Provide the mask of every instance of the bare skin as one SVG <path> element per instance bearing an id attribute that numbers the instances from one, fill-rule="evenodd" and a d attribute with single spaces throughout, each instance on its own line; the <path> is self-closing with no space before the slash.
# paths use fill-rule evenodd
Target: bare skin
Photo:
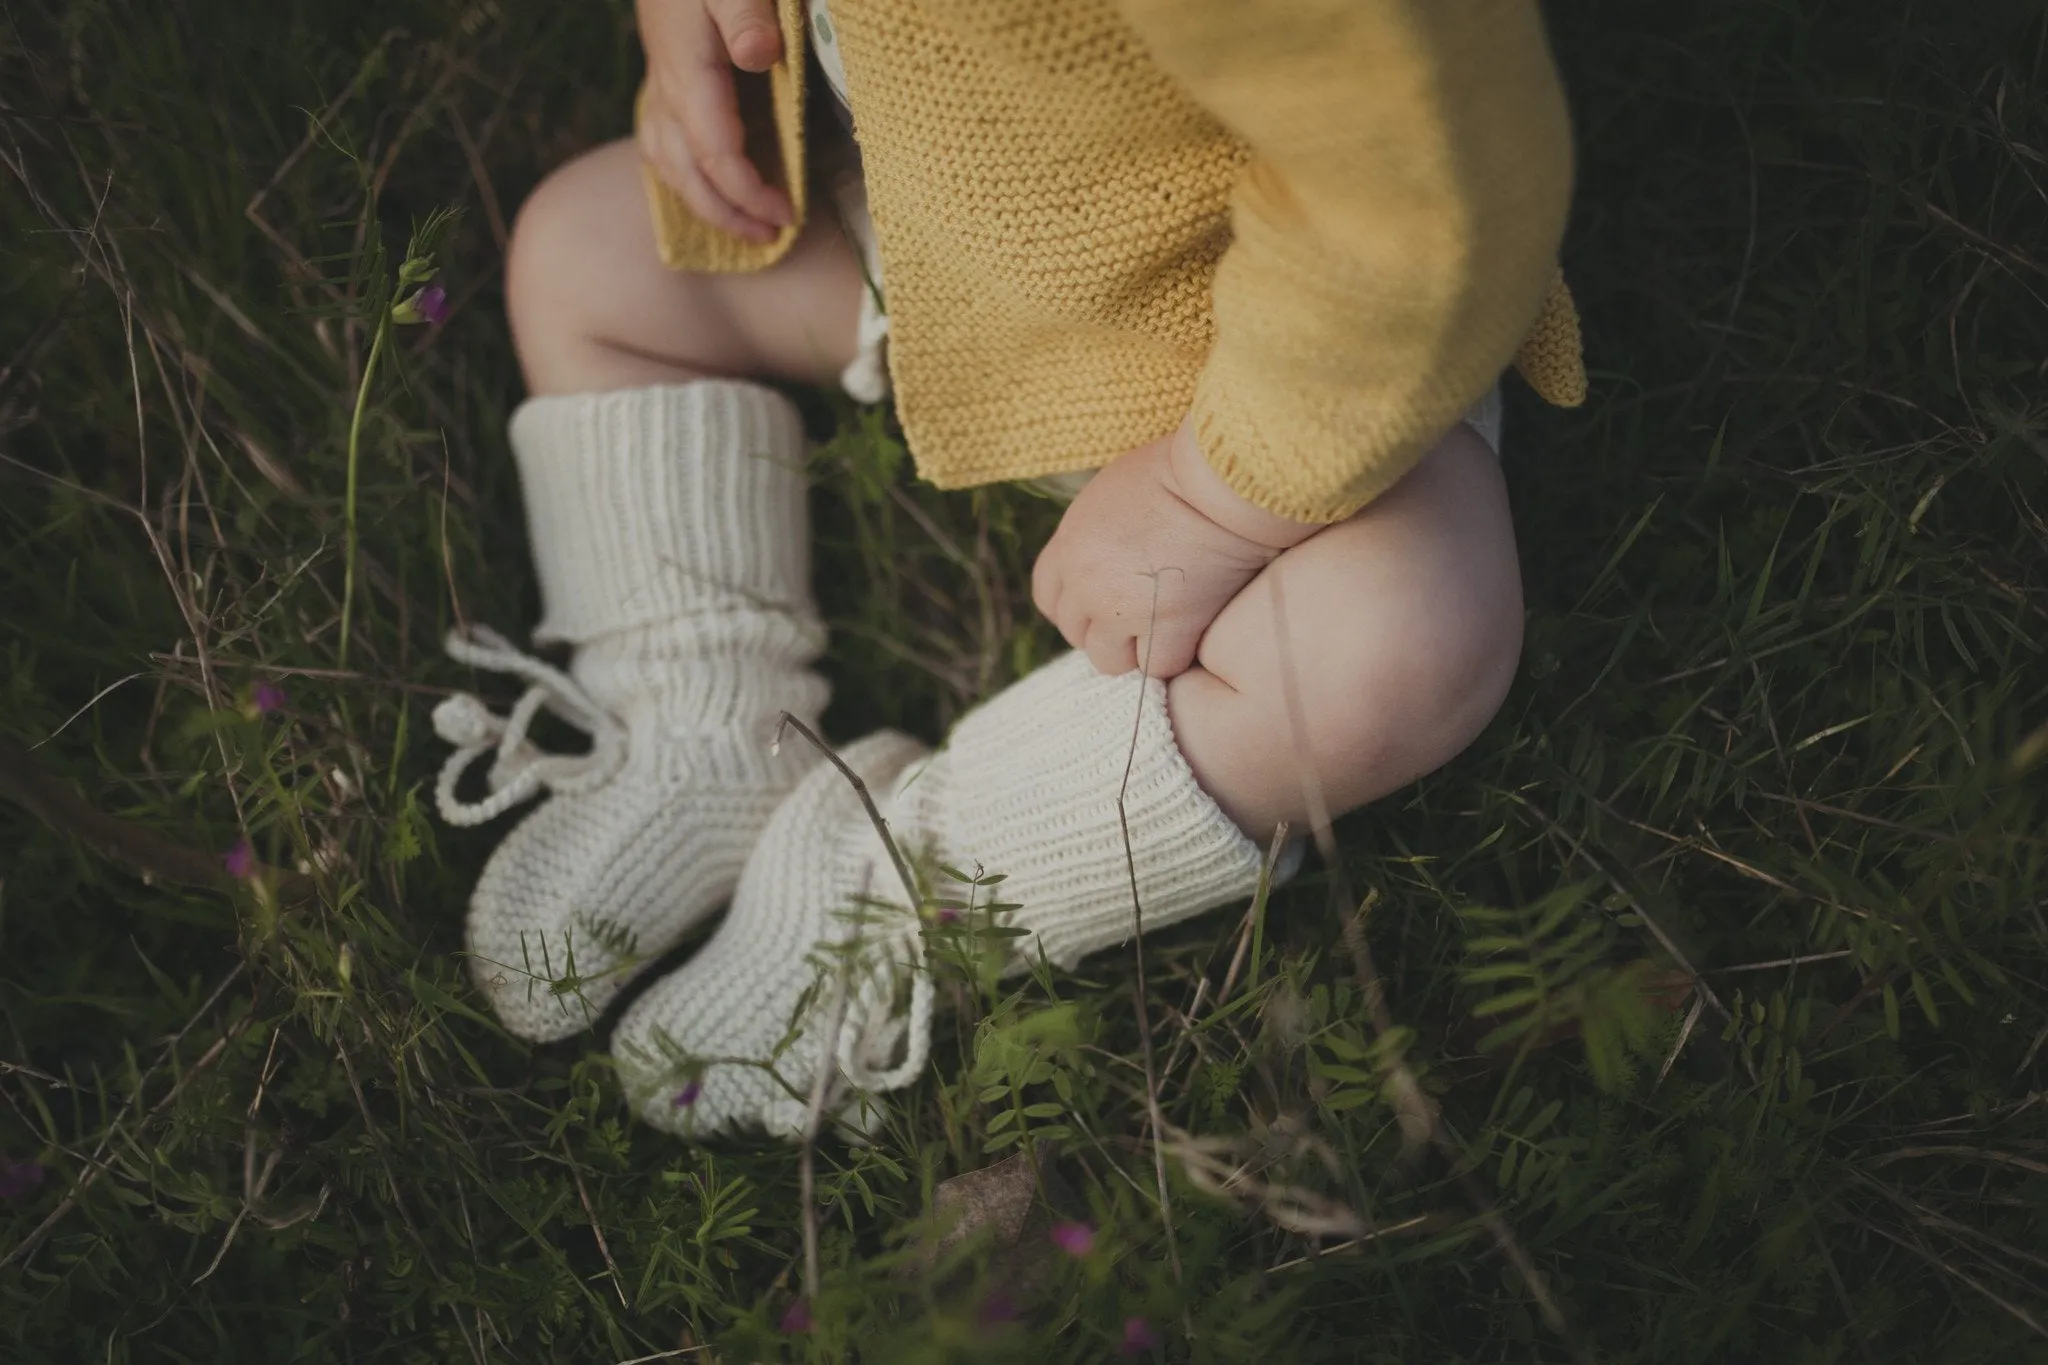
<path id="1" fill-rule="evenodd" d="M 1207 466 L 1186 427 L 1112 460 L 1078 496 L 1034 568 L 1034 601 L 1069 641 L 1110 674 L 1141 666 L 1166 679 L 1175 737 L 1202 786 L 1247 833 L 1262 839 L 1282 820 L 1302 830 L 1317 813 L 1336 815 L 1397 790 L 1448 761 L 1474 739 L 1503 701 L 1520 653 L 1523 609 L 1511 519 L 1498 462 L 1475 432 L 1460 424 L 1397 485 L 1354 516 L 1331 527 L 1288 522 L 1239 499 Z M 595 392 L 716 376 L 830 384 L 854 358 L 862 281 L 857 255 L 825 215 L 814 215 L 782 261 L 753 275 L 670 273 L 657 259 L 639 177 L 642 157 L 705 219 L 763 241 L 788 220 L 788 204 L 741 156 L 730 69 L 765 70 L 782 45 L 766 0 L 639 0 L 652 77 L 640 142 L 603 146 L 554 173 L 521 208 L 508 265 L 508 307 L 527 385 L 534 394 Z M 717 64 L 724 86 L 701 75 Z"/>

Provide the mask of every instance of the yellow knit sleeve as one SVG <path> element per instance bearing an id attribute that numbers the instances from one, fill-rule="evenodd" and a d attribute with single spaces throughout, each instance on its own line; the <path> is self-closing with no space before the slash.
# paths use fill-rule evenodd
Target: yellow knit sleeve
<path id="1" fill-rule="evenodd" d="M 1197 383 L 1191 410 L 1202 452 L 1234 491 L 1259 507 L 1300 522 L 1343 520 L 1398 480 L 1508 366 L 1551 298 L 1573 171 L 1568 111 L 1534 0 L 1116 0 L 1159 64 L 1252 152 L 1231 196 L 1232 238 L 1213 280 L 1214 343 Z"/>

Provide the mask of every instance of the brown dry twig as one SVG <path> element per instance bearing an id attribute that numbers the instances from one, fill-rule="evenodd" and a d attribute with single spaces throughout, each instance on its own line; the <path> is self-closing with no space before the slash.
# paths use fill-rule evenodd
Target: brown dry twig
<path id="1" fill-rule="evenodd" d="M 1127 810 L 1128 787 L 1134 769 L 1146 698 L 1144 687 L 1139 688 L 1139 706 L 1134 710 L 1130 745 L 1117 796 L 1116 807 L 1130 890 L 1132 925 L 1132 951 L 1135 968 L 1133 990 L 1145 1078 L 1148 1123 L 1153 1137 L 1155 1180 L 1171 1272 L 1176 1285 L 1182 1281 L 1182 1268 L 1175 1235 L 1163 1140 L 1166 1130 L 1159 1099 L 1158 1071 L 1149 1017 L 1141 902 Z M 1154 633 L 1148 631 L 1141 671 L 1148 676 Z M 1151 619 L 1156 622 L 1160 577 L 1154 574 Z"/>
<path id="2" fill-rule="evenodd" d="M 832 1088 L 833 1064 L 849 1003 L 846 979 L 843 973 L 835 987 L 830 1019 L 820 1045 L 820 1058 L 807 1099 L 806 1121 L 801 1140 L 799 1168 L 800 1199 L 803 1212 L 803 1266 L 805 1299 L 814 1303 L 820 1276 L 818 1214 L 815 1199 L 815 1149 Z M 865 781 L 810 727 L 785 710 L 780 717 L 773 744 L 779 748 L 784 730 L 794 729 L 829 761 L 849 782 L 882 841 L 914 911 L 921 899 L 910 867 L 889 830 Z"/>
<path id="3" fill-rule="evenodd" d="M 140 825 L 103 813 L 45 770 L 23 746 L 0 738 L 0 797 L 16 804 L 54 830 L 134 872 L 145 881 L 230 893 L 237 892 L 238 883 L 220 859 Z M 314 901 L 317 892 L 311 877 L 261 865 L 249 877 L 271 888 L 281 905 L 300 905 Z"/>
<path id="4" fill-rule="evenodd" d="M 135 1107 L 150 1076 L 171 1057 L 178 1044 L 207 1015 L 246 968 L 240 962 L 226 974 L 182 1028 L 164 1043 L 154 1064 L 138 1078 L 134 1090 L 101 1137 L 87 1163 L 87 1168 L 70 1191 L 32 1231 L 0 1258 L 0 1270 L 30 1255 L 77 1206 L 79 1200 L 112 1165 L 102 1159 Z M 145 1124 L 159 1116 L 183 1091 L 191 1079 L 212 1065 L 252 1022 L 246 1016 L 223 1032 L 193 1064 L 184 1070 L 142 1119 Z"/>
<path id="5" fill-rule="evenodd" d="M 1386 1039 L 1396 1036 L 1397 1027 L 1361 921 L 1377 897 L 1354 902 L 1332 832 L 1328 804 L 1314 768 L 1287 625 L 1283 592 L 1279 578 L 1268 576 L 1289 733 L 1310 814 L 1311 831 L 1329 878 L 1332 898 L 1375 1036 Z M 1386 1094 L 1409 1146 L 1430 1145 L 1441 1155 L 1476 1215 L 1529 1292 L 1547 1326 L 1582 1363 L 1591 1359 L 1549 1288 L 1548 1282 L 1475 1176 L 1469 1156 L 1452 1135 L 1400 1049 L 1390 1049 L 1384 1061 Z"/>
<path id="6" fill-rule="evenodd" d="M 1339 1237 L 1355 1240 L 1383 1235 L 1373 1222 L 1344 1203 L 1298 1185 L 1260 1179 L 1256 1167 L 1270 1164 L 1271 1152 L 1246 1153 L 1246 1139 L 1196 1136 L 1169 1125 L 1164 1131 L 1164 1145 L 1180 1163 L 1191 1183 L 1203 1191 L 1247 1210 L 1256 1210 L 1283 1230 L 1310 1238 Z M 1286 1134 L 1287 1146 L 1304 1148 L 1333 1170 L 1336 1164 L 1326 1145 L 1304 1133 Z"/>
<path id="7" fill-rule="evenodd" d="M 623 1277 L 609 1247 L 607 1239 L 595 1212 L 579 1167 L 576 1163 L 564 1135 L 560 1144 L 564 1159 L 568 1166 L 582 1207 L 610 1276 L 622 1307 L 631 1312 L 632 1307 L 625 1290 Z"/>

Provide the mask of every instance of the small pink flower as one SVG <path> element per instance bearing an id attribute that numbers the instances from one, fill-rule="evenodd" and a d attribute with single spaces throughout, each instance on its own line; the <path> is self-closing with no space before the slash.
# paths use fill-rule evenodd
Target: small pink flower
<path id="1" fill-rule="evenodd" d="M 673 1107 L 680 1109 L 693 1106 L 702 1095 L 703 1085 L 701 1079 L 691 1079 L 678 1090 L 673 1101 Z"/>
<path id="2" fill-rule="evenodd" d="M 940 925 L 950 925 L 958 922 L 961 918 L 960 913 L 957 909 L 950 907 L 941 907 L 937 912 L 935 918 Z"/>
<path id="3" fill-rule="evenodd" d="M 15 1161 L 0 1158 L 0 1199 L 15 1201 L 27 1197 L 43 1184 L 46 1174 L 45 1168 L 34 1160 Z"/>
<path id="4" fill-rule="evenodd" d="M 247 879 L 254 874 L 256 867 L 256 859 L 253 848 L 248 840 L 244 838 L 236 842 L 223 857 L 223 863 L 228 873 L 233 877 L 239 879 Z"/>
<path id="5" fill-rule="evenodd" d="M 421 290 L 414 301 L 414 305 L 428 324 L 438 326 L 446 321 L 450 312 L 448 295 L 444 287 L 438 283 L 430 283 Z"/>
<path id="6" fill-rule="evenodd" d="M 258 715 L 267 716 L 282 711 L 287 703 L 286 693 L 280 685 L 268 681 L 256 683 L 252 690 L 252 701 Z"/>
<path id="7" fill-rule="evenodd" d="M 391 308 L 390 319 L 401 326 L 424 323 L 437 326 L 448 318 L 450 310 L 446 289 L 437 283 L 429 283 L 414 293 L 394 303 Z"/>
<path id="8" fill-rule="evenodd" d="M 1159 1337 L 1144 1317 L 1131 1317 L 1124 1324 L 1123 1338 L 1120 1354 L 1129 1357 L 1150 1353 L 1159 1346 Z"/>
<path id="9" fill-rule="evenodd" d="M 791 1303 L 782 1316 L 779 1329 L 785 1334 L 796 1335 L 810 1332 L 813 1327 L 813 1320 L 805 1300 L 799 1298 Z"/>
<path id="10" fill-rule="evenodd" d="M 1096 1229 L 1084 1222 L 1064 1222 L 1055 1226 L 1051 1232 L 1052 1239 L 1064 1253 L 1077 1259 L 1087 1257 L 1093 1249 Z"/>

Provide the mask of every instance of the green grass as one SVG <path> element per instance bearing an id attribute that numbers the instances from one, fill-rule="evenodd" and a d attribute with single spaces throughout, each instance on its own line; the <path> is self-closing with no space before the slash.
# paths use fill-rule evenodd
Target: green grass
<path id="1" fill-rule="evenodd" d="M 1343 868 L 1396 1030 L 1378 1028 L 1325 875 L 1277 895 L 1221 1008 L 1240 917 L 1227 911 L 1146 945 L 1161 1116 L 1179 1133 L 1160 1203 L 1128 955 L 1002 997 L 961 986 L 933 1067 L 871 1147 L 818 1149 L 815 1330 L 777 1330 L 804 1281 L 798 1152 L 755 1142 L 694 1148 L 626 1122 L 614 1079 L 587 1040 L 529 1050 L 484 1017 L 457 957 L 464 897 L 497 831 L 454 832 L 425 817 L 434 698 L 470 680 L 438 653 L 458 617 L 518 631 L 535 613 L 503 423 L 519 396 L 498 294 L 504 222 L 546 169 L 625 126 L 637 67 L 626 3 L 12 0 L 0 8 L 0 570 L 0 1024 L 0 1156 L 48 1171 L 0 1210 L 0 1355 L 11 1361 L 623 1361 L 637 1358 L 1040 1361 L 1114 1358 L 1133 1315 L 1154 1325 L 1163 1358 L 1208 1361 L 2007 1361 L 2048 1359 L 2048 825 L 2048 251 L 2048 19 L 2035 4 L 1588 0 L 1553 16 L 1578 120 L 1582 177 L 1567 265 L 1586 314 L 1594 400 L 1574 414 L 1513 407 L 1510 463 L 1532 610 L 1524 676 L 1488 735 L 1447 771 L 1340 824 Z M 935 738 L 958 710 L 1053 650 L 1023 587 L 1052 510 L 1008 491 L 942 496 L 914 487 L 884 428 L 820 401 L 819 519 L 838 739 L 890 722 Z M 1100 1234 L 1089 1258 L 1044 1257 L 1036 1291 L 981 1248 L 953 1278 L 906 1274 L 908 1236 L 937 1183 L 1005 1156 L 1024 1125 Z M 412 224 L 459 208 L 439 257 L 457 307 L 445 328 L 399 330 L 365 391 L 362 370 Z M 1442 1114 L 1444 1149 L 1406 1145 L 1387 1081 L 1404 1067 Z M 342 662 L 349 428 L 362 391 L 356 585 Z M 239 838 L 294 877 L 263 893 L 213 872 Z M 1667 1010 L 1651 998 L 1682 958 L 1712 989 Z M 977 1322 L 996 1288 L 1021 1302 L 1013 1325 Z M 1562 1331 L 1499 1245 L 1537 1269 Z M 254 714 L 256 682 L 287 689 L 282 713 Z M 1310 1237 L 1311 1214 L 1376 1235 Z M 1230 1199 L 1204 1188 L 1245 1162 Z"/>

